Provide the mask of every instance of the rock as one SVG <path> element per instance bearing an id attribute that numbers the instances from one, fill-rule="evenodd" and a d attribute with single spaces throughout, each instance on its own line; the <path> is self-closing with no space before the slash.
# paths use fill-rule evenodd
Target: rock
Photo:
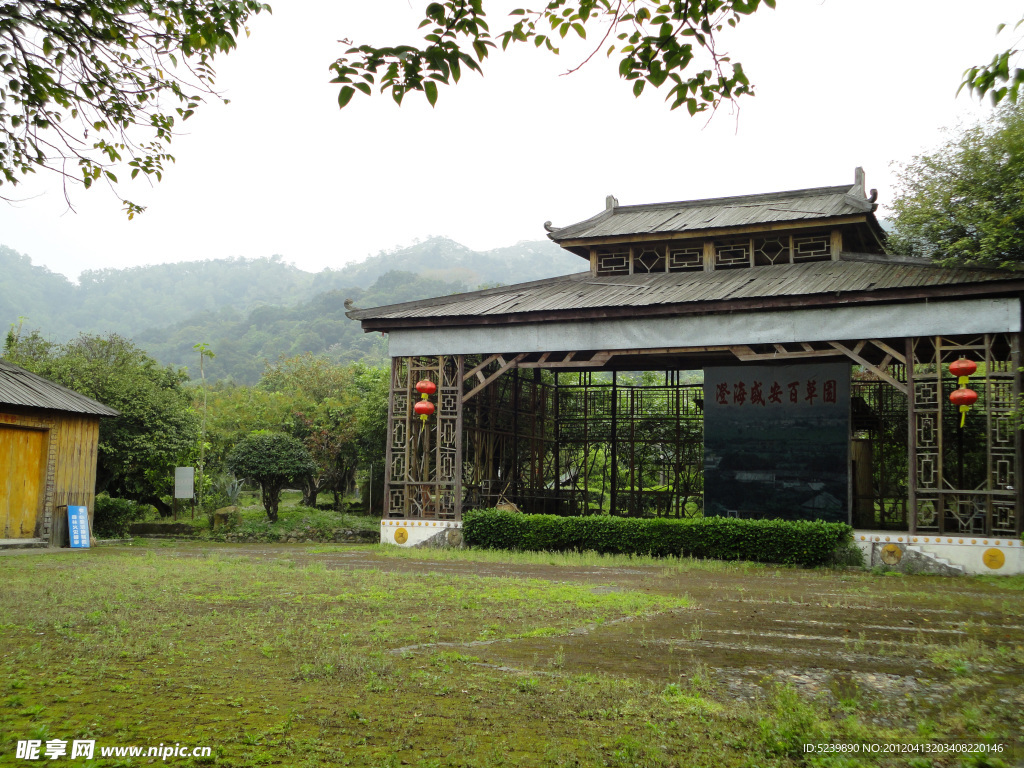
<path id="1" fill-rule="evenodd" d="M 216 530 L 222 527 L 240 523 L 241 517 L 238 506 L 232 505 L 215 510 L 213 514 L 213 528 Z"/>
<path id="2" fill-rule="evenodd" d="M 460 528 L 446 528 L 425 540 L 414 546 L 417 548 L 439 548 L 443 549 L 452 548 L 464 548 L 462 532 Z M 377 532 L 373 532 L 375 536 Z"/>

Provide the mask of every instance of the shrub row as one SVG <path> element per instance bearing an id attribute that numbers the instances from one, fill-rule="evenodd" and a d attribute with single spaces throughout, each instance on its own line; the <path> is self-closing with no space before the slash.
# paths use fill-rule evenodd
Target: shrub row
<path id="1" fill-rule="evenodd" d="M 681 520 L 624 518 L 600 516 L 582 517 L 563 517 L 551 515 L 535 515 L 489 509 L 467 511 L 464 516 L 463 532 L 466 543 L 473 547 L 533 551 L 595 551 L 601 553 L 691 557 L 811 566 L 829 563 L 837 549 L 852 542 L 852 529 L 848 524 L 816 521 L 754 520 L 714 517 Z"/>

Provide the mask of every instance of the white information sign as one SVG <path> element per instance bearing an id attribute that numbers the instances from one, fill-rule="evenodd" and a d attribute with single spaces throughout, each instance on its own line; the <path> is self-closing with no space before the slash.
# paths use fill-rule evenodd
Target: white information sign
<path id="1" fill-rule="evenodd" d="M 194 495 L 194 479 L 195 469 L 192 467 L 175 467 L 174 498 L 179 499 L 191 499 Z"/>

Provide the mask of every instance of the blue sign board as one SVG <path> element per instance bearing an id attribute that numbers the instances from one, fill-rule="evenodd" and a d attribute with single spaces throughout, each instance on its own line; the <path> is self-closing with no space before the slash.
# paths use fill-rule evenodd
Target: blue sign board
<path id="1" fill-rule="evenodd" d="M 70 547 L 75 548 L 90 548 L 89 525 L 87 507 L 82 506 L 68 505 L 68 516 Z"/>

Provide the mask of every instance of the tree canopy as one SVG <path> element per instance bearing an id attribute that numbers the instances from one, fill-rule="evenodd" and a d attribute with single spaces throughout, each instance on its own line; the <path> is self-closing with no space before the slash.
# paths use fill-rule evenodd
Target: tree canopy
<path id="1" fill-rule="evenodd" d="M 754 91 L 740 64 L 718 50 L 717 35 L 764 6 L 775 8 L 775 0 L 595 0 L 552 0 L 538 10 L 522 8 L 511 11 L 514 22 L 506 29 L 492 35 L 486 16 L 485 0 L 449 0 L 428 3 L 420 28 L 427 28 L 422 47 L 403 45 L 392 46 L 354 45 L 331 66 L 340 89 L 339 104 L 345 108 L 357 91 L 369 95 L 376 86 L 382 93 L 389 91 L 399 105 L 408 92 L 421 92 L 432 106 L 437 102 L 439 85 L 459 82 L 463 68 L 480 72 L 485 59 L 500 44 L 502 50 L 515 43 L 529 43 L 557 54 L 559 41 L 571 35 L 584 39 L 596 27 L 604 29 L 586 60 L 601 52 L 619 57 L 618 75 L 632 84 L 633 94 L 639 96 L 648 84 L 655 89 L 668 84 L 666 99 L 673 110 L 684 105 L 691 115 L 717 107 L 720 103 Z"/>
<path id="2" fill-rule="evenodd" d="M 1003 106 L 991 119 L 962 131 L 933 153 L 917 156 L 899 170 L 897 192 L 893 204 L 895 231 L 890 238 L 890 248 L 899 253 L 929 257 L 951 266 L 1004 267 L 1024 264 L 1024 103 Z"/>
<path id="3" fill-rule="evenodd" d="M 987 93 L 991 98 L 994 105 L 1004 101 L 1011 103 L 1017 102 L 1021 85 L 1024 84 L 1024 69 L 1012 65 L 1021 53 L 1020 49 L 1013 48 L 997 52 L 989 63 L 971 67 L 965 71 L 960 90 L 965 88 L 983 98 Z M 1024 25 L 1024 17 L 1013 26 L 1014 30 Z M 1000 24 L 997 30 L 997 34 L 1006 28 L 1007 24 Z"/>
<path id="4" fill-rule="evenodd" d="M 239 441 L 227 458 L 227 467 L 238 476 L 254 479 L 261 487 L 264 507 L 271 523 L 277 521 L 281 491 L 287 483 L 301 480 L 315 471 L 315 465 L 307 450 L 299 440 L 287 434 L 267 431 L 256 431 Z"/>
<path id="5" fill-rule="evenodd" d="M 114 334 L 103 336 L 84 334 L 66 344 L 58 345 L 45 341 L 37 332 L 22 334 L 19 329 L 12 329 L 5 344 L 4 357 L 11 362 L 119 410 L 120 417 L 101 419 L 97 471 L 97 491 L 154 505 L 162 511 L 169 512 L 169 507 L 160 497 L 170 492 L 174 466 L 189 463 L 189 455 L 195 449 L 198 433 L 196 416 L 191 407 L 191 396 L 184 386 L 187 377 L 183 371 L 161 366 L 129 340 Z"/>
<path id="6" fill-rule="evenodd" d="M 140 173 L 160 180 L 165 164 L 174 159 L 167 151 L 178 120 L 188 119 L 204 97 L 214 95 L 214 56 L 232 49 L 249 16 L 270 9 L 256 0 L 64 0 L 60 2 L 20 0 L 0 3 L 0 184 L 16 184 L 21 176 L 42 167 L 88 186 L 102 180 L 116 184 L 118 166 L 125 164 L 133 179 Z M 130 217 L 143 208 L 125 199 L 124 204 Z"/>
<path id="7" fill-rule="evenodd" d="M 102 180 L 115 188 L 121 172 L 158 179 L 173 158 L 168 149 L 179 123 L 191 116 L 205 97 L 216 97 L 214 59 L 233 49 L 249 18 L 271 8 L 258 0 L 11 0 L 0 4 L 0 184 L 12 185 L 39 168 L 49 169 L 68 180 L 89 187 Z M 341 108 L 348 105 L 356 93 L 388 92 L 399 105 L 409 92 L 419 92 L 434 106 L 441 86 L 458 82 L 464 70 L 482 71 L 483 63 L 496 49 L 524 43 L 558 54 L 561 41 L 569 36 L 585 40 L 588 48 L 571 73 L 599 53 L 618 59 L 618 73 L 638 97 L 646 90 L 664 88 L 670 109 L 684 107 L 692 116 L 754 91 L 741 63 L 721 51 L 720 34 L 764 7 L 774 8 L 776 0 L 550 0 L 536 8 L 515 8 L 504 29 L 492 32 L 486 12 L 492 0 L 441 0 L 427 3 L 420 28 L 425 30 L 421 44 L 379 45 L 342 40 L 350 47 L 331 66 Z M 1015 103 L 1024 72 L 1012 66 L 1020 51 L 1010 49 L 996 54 L 991 63 L 967 69 L 960 88 Z M 127 199 L 122 202 L 130 217 L 144 209 Z"/>

